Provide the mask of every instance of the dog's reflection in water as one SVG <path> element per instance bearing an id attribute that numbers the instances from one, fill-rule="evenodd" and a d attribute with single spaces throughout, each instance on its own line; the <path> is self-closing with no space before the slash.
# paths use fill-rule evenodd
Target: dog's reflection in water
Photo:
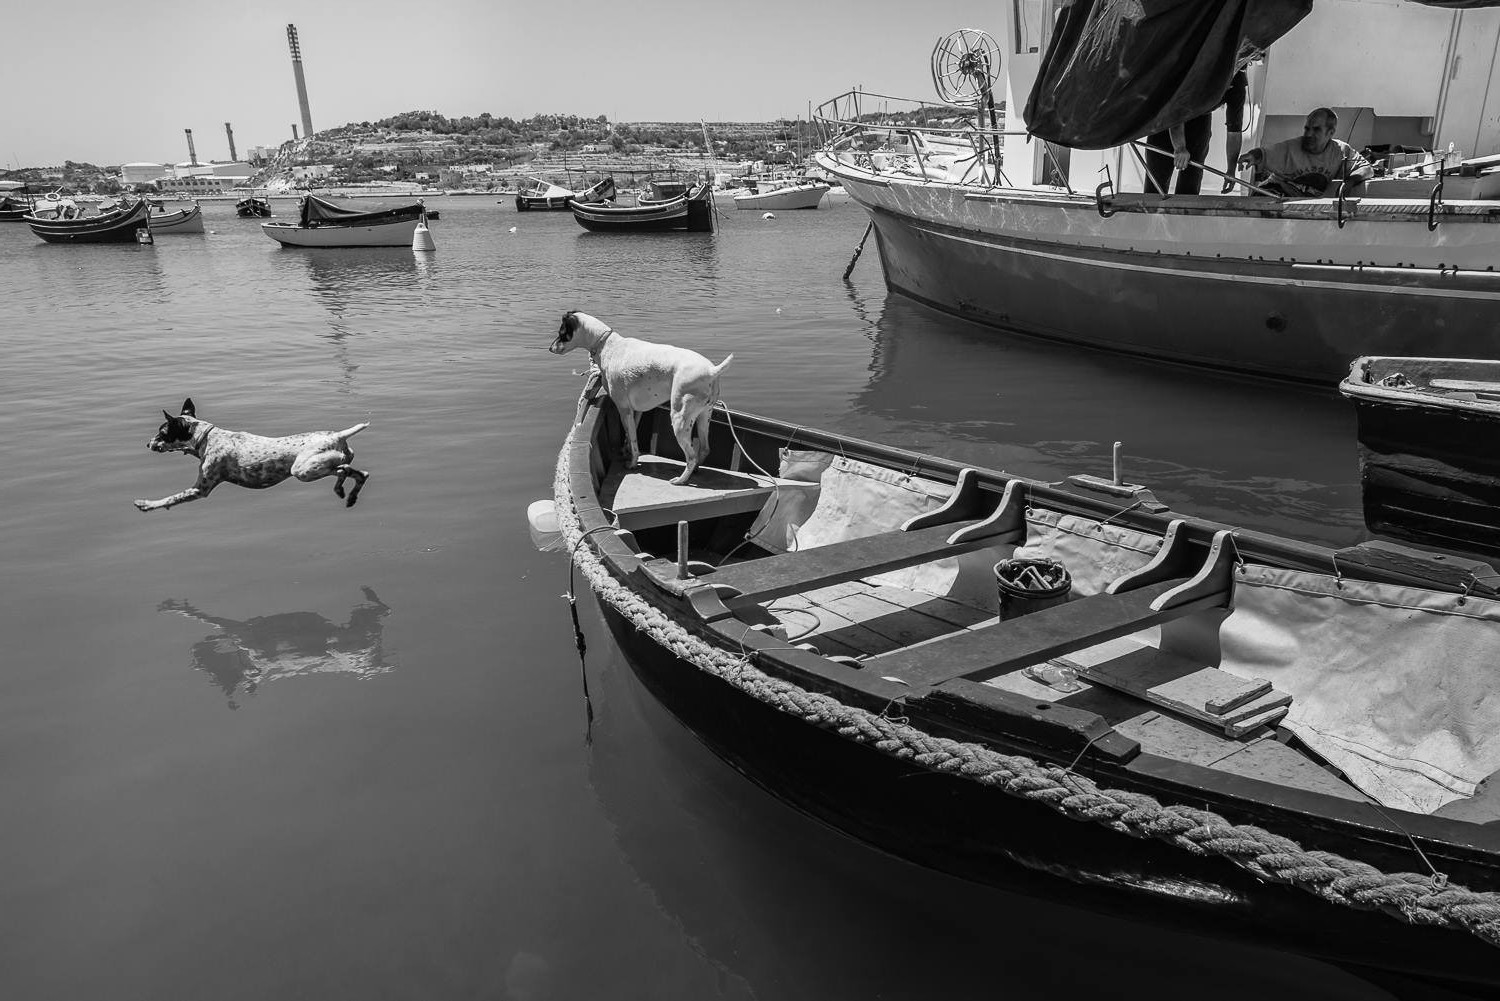
<path id="1" fill-rule="evenodd" d="M 346 624 L 339 625 L 314 612 L 292 612 L 261 616 L 241 621 L 205 614 L 187 601 L 173 599 L 161 602 L 158 610 L 175 612 L 216 627 L 217 631 L 192 647 L 194 667 L 208 675 L 227 697 L 229 709 L 238 709 L 243 698 L 254 695 L 260 686 L 276 679 L 318 673 L 345 673 L 364 678 L 391 670 L 382 650 L 382 620 L 391 611 L 368 586 L 361 588 L 366 600 L 352 609 Z"/>

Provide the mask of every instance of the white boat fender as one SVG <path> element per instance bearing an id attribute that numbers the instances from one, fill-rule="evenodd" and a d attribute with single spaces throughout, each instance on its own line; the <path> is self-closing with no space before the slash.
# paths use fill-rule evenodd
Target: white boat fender
<path id="1" fill-rule="evenodd" d="M 515 233 L 517 232 L 517 228 L 516 226 L 512 226 L 509 230 L 510 233 Z"/>
<path id="2" fill-rule="evenodd" d="M 154 239 L 148 227 L 136 230 L 137 243 L 145 245 L 154 244 Z"/>
<path id="3" fill-rule="evenodd" d="M 527 512 L 528 528 L 534 545 L 539 552 L 555 551 L 562 546 L 562 537 L 553 500 L 546 499 L 533 502 L 528 506 Z"/>
<path id="4" fill-rule="evenodd" d="M 414 252 L 428 252 L 435 251 L 435 242 L 426 222 L 426 217 L 424 213 L 413 234 L 412 248 Z"/>
<path id="5" fill-rule="evenodd" d="M 762 220 L 769 220 L 774 219 L 777 217 L 771 212 L 765 212 L 762 216 Z"/>

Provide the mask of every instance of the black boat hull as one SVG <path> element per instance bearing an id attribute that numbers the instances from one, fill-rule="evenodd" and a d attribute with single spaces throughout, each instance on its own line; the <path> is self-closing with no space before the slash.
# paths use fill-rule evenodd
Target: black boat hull
<path id="1" fill-rule="evenodd" d="M 1500 984 L 1495 948 L 1467 935 L 1405 925 L 1382 913 L 1358 911 L 1328 903 L 1302 890 L 1261 880 L 1221 859 L 1198 857 L 1169 844 L 1129 837 L 1099 825 L 1071 820 L 1045 806 L 1007 795 L 970 780 L 933 773 L 761 702 L 671 653 L 605 602 L 602 613 L 630 668 L 654 698 L 714 753 L 769 793 L 803 813 L 882 851 L 965 879 L 1190 932 L 1250 941 L 1365 971 L 1391 971 L 1478 997 Z M 1109 787 L 1127 784 L 1126 776 L 1085 768 L 1090 777 Z M 1222 803 L 1206 806 L 1223 814 Z"/>
<path id="2" fill-rule="evenodd" d="M 137 243 L 139 231 L 149 231 L 149 208 L 145 202 L 138 202 L 134 207 L 114 213 L 71 219 L 44 220 L 28 216 L 27 221 L 34 234 L 49 243 Z"/>

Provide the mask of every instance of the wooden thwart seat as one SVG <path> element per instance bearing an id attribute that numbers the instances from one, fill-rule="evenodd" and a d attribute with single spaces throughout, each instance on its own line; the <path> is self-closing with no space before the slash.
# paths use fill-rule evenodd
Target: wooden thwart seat
<path id="1" fill-rule="evenodd" d="M 674 524 L 682 519 L 691 521 L 760 511 L 769 499 L 779 491 L 805 491 L 818 489 L 818 483 L 788 480 L 751 473 L 699 466 L 688 483 L 679 485 L 669 482 L 685 468 L 681 461 L 644 454 L 637 469 L 625 469 L 622 463 L 605 478 L 600 490 L 601 504 L 614 514 L 617 526 L 632 531 Z"/>
<path id="2" fill-rule="evenodd" d="M 1025 535 L 1022 501 L 1023 485 L 1013 480 L 1008 486 L 998 506 L 985 517 L 979 517 L 983 504 L 971 470 L 964 470 L 948 503 L 934 511 L 910 519 L 902 529 L 773 556 L 721 568 L 698 579 L 711 586 L 728 602 L 722 614 L 731 614 L 733 608 L 918 565 L 993 546 L 1020 543 Z"/>
<path id="3" fill-rule="evenodd" d="M 1198 572 L 1185 576 L 1164 576 L 1181 570 L 1189 548 L 1175 522 L 1154 561 L 1118 582 L 1110 591 L 1035 611 L 1024 616 L 868 659 L 867 668 L 882 676 L 900 679 L 913 687 L 932 687 L 961 678 L 977 682 L 1074 652 L 1208 609 L 1228 607 L 1233 548 L 1227 531 L 1217 533 Z"/>

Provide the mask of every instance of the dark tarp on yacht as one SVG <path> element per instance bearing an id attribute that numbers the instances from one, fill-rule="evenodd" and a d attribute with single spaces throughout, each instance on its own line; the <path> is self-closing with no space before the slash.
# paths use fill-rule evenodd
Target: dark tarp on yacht
<path id="1" fill-rule="evenodd" d="M 1061 10 L 1024 113 L 1028 131 L 1046 140 L 1079 149 L 1103 149 L 1146 136 L 1207 112 L 1221 103 L 1242 54 L 1267 47 L 1309 13 L 1313 0 L 1075 0 Z"/>
<path id="2" fill-rule="evenodd" d="M 1276 41 L 1308 14 L 1314 0 L 1074 0 L 1061 10 L 1024 113 L 1027 130 L 1040 138 L 1076 149 L 1100 149 L 1139 139 L 1212 110 L 1222 102 L 1239 59 Z M 1415 0 L 1433 7 L 1472 8 L 1500 6 L 1500 0 Z"/>

